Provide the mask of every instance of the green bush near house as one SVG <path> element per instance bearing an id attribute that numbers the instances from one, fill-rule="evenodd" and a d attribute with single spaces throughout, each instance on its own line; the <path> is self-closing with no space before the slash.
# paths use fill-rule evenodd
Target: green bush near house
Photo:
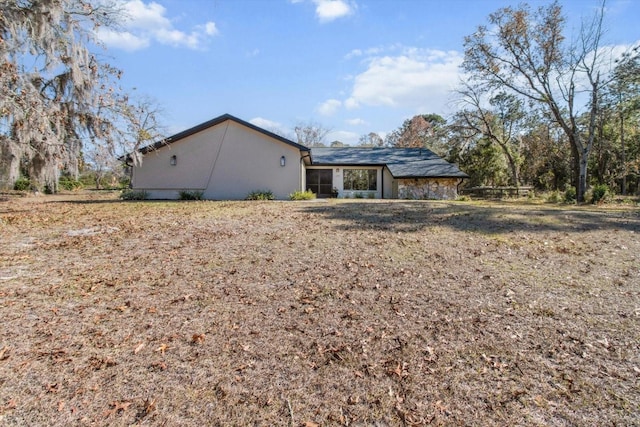
<path id="1" fill-rule="evenodd" d="M 564 202 L 567 203 L 575 203 L 576 199 L 577 199 L 575 187 L 570 187 L 566 188 L 564 195 Z"/>
<path id="2" fill-rule="evenodd" d="M 179 192 L 179 199 L 182 200 L 202 200 L 204 191 L 189 191 L 185 190 Z"/>
<path id="3" fill-rule="evenodd" d="M 246 200 L 274 200 L 274 196 L 271 190 L 257 190 L 249 193 L 245 199 Z"/>
<path id="4" fill-rule="evenodd" d="M 546 195 L 546 201 L 550 203 L 559 203 L 563 200 L 562 199 L 559 192 L 558 193 L 557 189 Z"/>
<path id="5" fill-rule="evenodd" d="M 29 178 L 24 177 L 20 177 L 15 181 L 13 189 L 17 191 L 28 191 L 35 187 L 33 185 Z"/>
<path id="6" fill-rule="evenodd" d="M 126 176 L 122 176 L 118 181 L 118 187 L 123 190 L 129 188 L 131 181 L 130 177 Z"/>
<path id="7" fill-rule="evenodd" d="M 60 188 L 69 191 L 76 191 L 80 190 L 84 188 L 84 184 L 80 181 L 72 178 L 70 177 L 61 177 L 59 180 L 58 184 Z"/>
<path id="8" fill-rule="evenodd" d="M 611 192 L 609 188 L 606 184 L 599 184 L 592 188 L 590 200 L 593 205 L 597 203 L 606 201 L 607 199 L 611 197 Z"/>
<path id="9" fill-rule="evenodd" d="M 122 192 L 120 196 L 121 200 L 145 200 L 148 198 L 148 194 L 146 191 L 142 190 L 135 190 L 127 189 Z"/>
<path id="10" fill-rule="evenodd" d="M 316 198 L 316 195 L 310 190 L 306 190 L 308 191 L 296 191 L 290 194 L 289 195 L 289 199 L 294 201 L 307 200 L 311 200 Z"/>

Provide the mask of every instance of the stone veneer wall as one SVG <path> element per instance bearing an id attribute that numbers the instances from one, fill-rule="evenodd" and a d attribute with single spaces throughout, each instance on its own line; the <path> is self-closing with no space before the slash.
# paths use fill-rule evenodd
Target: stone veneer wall
<path id="1" fill-rule="evenodd" d="M 453 200 L 457 198 L 457 186 L 460 180 L 456 178 L 422 178 L 418 179 L 398 179 L 398 199 L 415 199 L 422 200 L 426 199 L 449 200 Z"/>

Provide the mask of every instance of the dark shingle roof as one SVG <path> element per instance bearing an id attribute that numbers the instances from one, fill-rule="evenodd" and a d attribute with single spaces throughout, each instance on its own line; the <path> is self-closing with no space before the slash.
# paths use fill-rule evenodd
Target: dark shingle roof
<path id="1" fill-rule="evenodd" d="M 312 165 L 341 166 L 379 166 L 386 165 L 394 178 L 427 178 L 444 177 L 467 178 L 467 174 L 463 172 L 455 165 L 446 161 L 436 154 L 425 148 L 386 148 L 343 147 L 339 148 L 311 148 Z"/>

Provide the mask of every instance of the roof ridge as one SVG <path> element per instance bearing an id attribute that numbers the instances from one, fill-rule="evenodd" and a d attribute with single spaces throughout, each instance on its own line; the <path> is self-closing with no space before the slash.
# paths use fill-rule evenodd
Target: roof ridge
<path id="1" fill-rule="evenodd" d="M 137 150 L 143 154 L 173 143 L 192 135 L 224 122 L 230 120 L 275 139 L 295 147 L 303 151 L 309 151 L 309 148 L 282 136 L 241 119 L 228 113 L 226 113 L 219 116 L 162 139 Z"/>

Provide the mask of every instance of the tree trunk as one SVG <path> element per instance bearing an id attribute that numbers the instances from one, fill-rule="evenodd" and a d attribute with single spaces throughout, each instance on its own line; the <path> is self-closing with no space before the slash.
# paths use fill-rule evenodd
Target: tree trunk
<path id="1" fill-rule="evenodd" d="M 624 129 L 624 116 L 622 110 L 620 113 L 620 130 L 621 152 L 622 174 L 621 193 L 623 196 L 627 195 L 627 175 L 626 154 L 625 150 Z"/>
<path id="2" fill-rule="evenodd" d="M 32 182 L 35 186 L 38 191 L 42 191 L 46 188 L 45 171 L 46 162 L 40 154 L 36 154 L 29 160 L 28 167 L 28 171 L 27 171 Z"/>
<path id="3" fill-rule="evenodd" d="M 579 151 L 574 140 L 570 140 L 571 152 L 572 157 L 571 162 L 572 167 L 571 168 L 572 171 L 571 176 L 571 185 L 576 188 L 576 196 L 579 192 L 579 187 L 580 165 L 580 158 Z"/>
<path id="4" fill-rule="evenodd" d="M 585 202 L 585 195 L 587 187 L 587 174 L 588 158 L 588 154 L 587 150 L 582 150 L 584 151 L 579 152 L 579 168 L 578 183 L 576 195 L 576 199 L 579 204 Z"/>
<path id="5" fill-rule="evenodd" d="M 509 165 L 511 170 L 512 179 L 512 183 L 517 189 L 519 186 L 519 175 L 518 166 L 515 160 L 511 154 L 507 149 L 506 153 Z"/>
<path id="6" fill-rule="evenodd" d="M 15 183 L 18 179 L 20 175 L 20 158 L 16 150 L 16 145 L 8 138 L 4 137 L 0 139 L 0 183 L 8 189 L 12 189 Z"/>

